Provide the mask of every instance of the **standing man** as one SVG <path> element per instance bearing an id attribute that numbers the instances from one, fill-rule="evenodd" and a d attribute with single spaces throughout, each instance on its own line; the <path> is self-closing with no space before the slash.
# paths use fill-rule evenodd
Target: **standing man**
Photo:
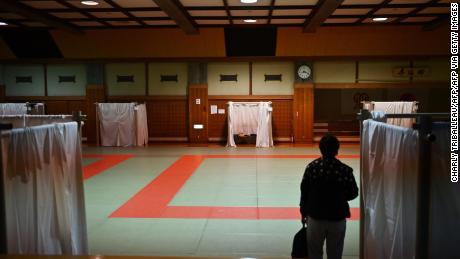
<path id="1" fill-rule="evenodd" d="M 326 240 L 327 259 L 338 259 L 342 258 L 343 247 L 346 228 L 346 218 L 350 218 L 350 211 L 348 201 L 355 199 L 358 195 L 358 188 L 352 172 L 352 168 L 344 164 L 336 158 L 340 145 L 338 140 L 334 135 L 326 134 L 320 141 L 319 145 L 322 156 L 308 164 L 305 170 L 301 184 L 301 194 L 300 209 L 302 216 L 302 221 L 307 221 L 308 225 L 307 232 L 307 238 L 309 258 L 314 259 L 322 259 L 324 241 Z"/>

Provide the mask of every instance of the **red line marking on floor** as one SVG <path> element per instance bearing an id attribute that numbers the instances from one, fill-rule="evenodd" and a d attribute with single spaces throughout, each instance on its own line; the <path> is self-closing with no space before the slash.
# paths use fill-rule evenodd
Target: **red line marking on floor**
<path id="1" fill-rule="evenodd" d="M 102 155 L 86 154 L 82 156 L 84 157 L 82 158 L 102 158 L 102 159 L 92 163 L 83 167 L 83 179 L 86 180 L 106 170 L 111 168 L 124 161 L 134 156 L 130 154 L 110 155 Z"/>
<path id="2" fill-rule="evenodd" d="M 214 206 L 168 206 L 169 203 L 186 182 L 189 178 L 206 158 L 316 158 L 320 156 L 316 155 L 186 155 L 181 157 L 174 163 L 118 209 L 112 213 L 109 217 L 114 218 L 178 218 L 240 219 L 267 219 L 278 220 L 285 219 L 287 220 L 300 219 L 299 207 L 236 207 Z M 351 216 L 350 220 L 359 220 L 359 208 L 351 208 Z M 338 158 L 359 158 L 359 155 L 343 155 Z"/>
<path id="3" fill-rule="evenodd" d="M 145 215 L 150 215 L 146 218 L 155 217 L 160 217 L 162 213 L 179 190 L 180 190 L 187 180 L 201 164 L 204 158 L 202 156 L 190 155 L 184 155 L 146 186 L 127 202 L 109 216 L 112 217 L 124 217 L 145 218 Z"/>
<path id="4" fill-rule="evenodd" d="M 319 155 L 224 155 L 226 154 L 222 155 L 216 154 L 218 155 L 214 155 L 210 154 L 212 155 L 204 155 L 205 158 L 281 158 L 285 159 L 286 158 L 318 158 L 321 156 Z M 347 158 L 351 158 L 356 159 L 354 158 L 359 158 L 359 155 L 338 155 L 337 158 L 342 159 Z"/>

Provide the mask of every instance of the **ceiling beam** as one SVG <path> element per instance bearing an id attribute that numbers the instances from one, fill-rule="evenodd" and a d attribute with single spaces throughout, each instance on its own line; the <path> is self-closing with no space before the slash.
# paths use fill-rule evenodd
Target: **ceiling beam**
<path id="1" fill-rule="evenodd" d="M 439 0 L 432 0 L 427 3 L 423 5 L 421 5 L 408 13 L 396 19 L 393 23 L 397 23 L 402 21 L 403 20 L 416 14 L 420 11 L 428 7 L 434 6 Z"/>
<path id="2" fill-rule="evenodd" d="M 109 23 L 105 21 L 104 21 L 97 17 L 93 15 L 86 9 L 78 9 L 74 6 L 68 2 L 64 0 L 55 0 L 59 3 L 67 7 L 73 11 L 82 13 L 84 15 L 106 26 L 111 27 L 113 26 Z M 66 9 L 61 9 L 59 10 L 63 10 L 67 12 L 70 10 Z"/>
<path id="3" fill-rule="evenodd" d="M 319 3 L 319 7 L 315 9 L 314 10 L 311 16 L 311 18 L 306 21 L 303 30 L 303 32 L 315 32 L 317 27 L 321 26 L 322 23 L 341 5 L 344 0 L 324 0 Z"/>
<path id="4" fill-rule="evenodd" d="M 42 13 L 33 8 L 21 3 L 17 1 L 9 0 L 2 0 L 0 3 L 0 9 L 5 11 L 14 13 L 22 16 L 42 23 L 47 25 L 51 27 L 62 29 L 74 33 L 79 34 L 83 33 L 78 27 L 68 23 L 62 21 L 55 17 L 45 13 Z"/>
<path id="5" fill-rule="evenodd" d="M 232 25 L 233 25 L 233 21 L 230 9 L 229 10 L 229 6 L 227 0 L 223 0 L 223 2 L 227 16 L 228 16 L 229 23 Z"/>
<path id="6" fill-rule="evenodd" d="M 120 5 L 115 2 L 111 0 L 103 0 L 107 3 L 113 7 L 118 11 L 123 13 L 124 14 L 128 17 L 129 17 L 134 20 L 141 25 L 146 26 L 147 24 L 143 21 L 137 17 L 133 15 L 128 11 L 124 10 Z"/>
<path id="7" fill-rule="evenodd" d="M 188 34 L 198 34 L 199 32 L 196 23 L 195 23 L 179 1 L 180 0 L 153 0 L 168 16 L 176 22 L 178 26 L 184 30 Z"/>
<path id="8" fill-rule="evenodd" d="M 228 20 L 228 16 L 195 16 L 194 18 L 198 20 L 217 20 L 221 21 Z M 123 18 L 99 18 L 98 22 L 110 21 L 114 21 L 118 22 L 123 21 L 125 22 L 130 21 L 136 21 L 131 18 L 125 17 Z M 151 21 L 169 21 L 172 19 L 168 17 L 150 17 L 148 18 L 142 18 L 142 22 Z M 286 15 L 280 16 L 272 16 L 272 18 L 275 17 L 278 19 L 303 19 L 306 17 L 303 15 L 296 15 L 292 16 Z M 332 18 L 338 19 L 347 18 L 353 18 L 358 19 L 363 17 L 359 15 L 349 16 L 333 15 L 329 17 Z M 88 21 L 88 18 L 67 18 L 66 21 L 73 22 L 79 22 Z M 253 19 L 255 16 L 238 16 L 238 19 Z M 29 22 L 33 20 L 27 19 L 23 19 L 19 20 L 13 20 L 19 22 Z M 269 16 L 256 16 L 257 19 L 269 19 Z M 399 17 L 396 15 L 391 15 L 390 17 Z M 428 16 L 433 18 L 437 18 L 437 16 Z M 427 16 L 419 16 L 414 17 L 429 17 Z M 354 25 L 359 25 L 358 23 Z M 374 16 L 377 17 L 379 16 Z M 386 23 L 381 23 L 384 24 Z M 402 23 L 405 24 L 407 23 Z"/>
<path id="9" fill-rule="evenodd" d="M 270 7 L 268 17 L 269 15 L 267 22 L 267 24 L 270 24 L 271 22 L 273 11 L 275 5 L 275 1 L 277 0 L 272 0 L 270 4 Z"/>
<path id="10" fill-rule="evenodd" d="M 440 16 L 436 19 L 425 24 L 422 28 L 422 30 L 427 31 L 431 31 L 436 29 L 439 27 L 446 25 L 448 26 L 449 21 L 450 23 L 450 19 L 449 15 L 443 15 L 445 16 Z"/>
<path id="11" fill-rule="evenodd" d="M 386 0 L 381 3 L 375 6 L 364 16 L 359 19 L 354 23 L 359 24 L 360 24 L 368 18 L 372 17 L 379 9 L 385 7 L 388 3 L 392 1 L 393 0 Z M 385 18 L 385 15 L 381 15 L 384 16 Z"/>
<path id="12" fill-rule="evenodd" d="M 270 10 L 271 8 L 274 10 L 307 10 L 312 9 L 316 6 L 312 5 L 276 5 L 272 7 L 268 5 L 269 6 L 228 6 L 228 10 Z M 195 11 L 193 10 L 206 11 L 225 10 L 225 6 L 188 6 L 183 8 L 188 11 Z M 162 11 L 162 9 L 158 7 L 123 7 L 123 10 L 130 12 L 143 11 Z M 356 5 L 341 5 L 336 9 L 372 9 L 377 5 L 368 5 L 358 4 Z M 85 11 L 90 12 L 113 12 L 115 8 L 84 8 Z M 416 8 L 420 6 L 420 4 L 391 4 L 390 7 L 393 8 Z M 50 13 L 51 12 L 56 13 L 69 12 L 69 9 L 57 8 L 48 8 L 39 10 Z M 450 4 L 446 3 L 437 3 L 431 7 L 450 7 Z M 55 0 L 61 3 L 67 3 L 66 0 Z M 83 12 L 83 9 L 78 9 L 77 11 Z M 73 10 L 74 8 L 70 8 Z M 72 6 L 71 4 L 68 5 Z"/>

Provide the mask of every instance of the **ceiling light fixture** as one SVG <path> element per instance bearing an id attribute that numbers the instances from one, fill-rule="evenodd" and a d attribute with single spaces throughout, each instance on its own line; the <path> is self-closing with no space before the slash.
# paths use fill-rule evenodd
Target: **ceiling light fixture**
<path id="1" fill-rule="evenodd" d="M 255 19 L 247 19 L 243 20 L 245 23 L 255 23 L 258 21 Z"/>
<path id="2" fill-rule="evenodd" d="M 0 26 L 5 26 L 9 24 L 5 22 L 0 22 Z"/>
<path id="3" fill-rule="evenodd" d="M 384 17 L 380 17 L 376 18 L 373 18 L 372 20 L 377 22 L 384 21 L 388 20 L 388 18 Z"/>
<path id="4" fill-rule="evenodd" d="M 240 0 L 240 2 L 246 4 L 255 3 L 258 1 L 256 0 Z"/>
<path id="5" fill-rule="evenodd" d="M 86 5 L 93 6 L 98 5 L 100 4 L 96 1 L 81 1 L 81 4 Z"/>

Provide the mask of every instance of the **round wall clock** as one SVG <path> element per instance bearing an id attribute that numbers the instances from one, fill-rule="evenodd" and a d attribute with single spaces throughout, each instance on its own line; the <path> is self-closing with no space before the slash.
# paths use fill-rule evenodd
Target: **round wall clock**
<path id="1" fill-rule="evenodd" d="M 312 74 L 311 68 L 307 65 L 302 65 L 298 67 L 297 72 L 298 76 L 303 80 L 309 79 L 311 76 L 311 72 Z"/>

